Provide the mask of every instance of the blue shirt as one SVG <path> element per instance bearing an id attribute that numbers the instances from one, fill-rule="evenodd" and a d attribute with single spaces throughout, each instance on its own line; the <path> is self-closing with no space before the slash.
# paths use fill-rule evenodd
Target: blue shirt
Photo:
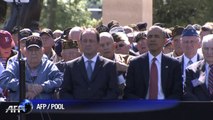
<path id="1" fill-rule="evenodd" d="M 43 91 L 33 99 L 52 99 L 53 93 L 53 91 L 61 86 L 63 80 L 63 76 L 61 72 L 58 69 L 55 64 L 53 64 L 50 60 L 44 59 L 43 58 L 40 64 L 36 69 L 36 73 L 36 77 L 31 75 L 35 75 L 35 74 L 32 74 L 31 71 L 28 66 L 27 61 L 25 64 L 25 77 L 26 83 L 33 84 L 38 84 L 42 85 L 43 89 Z M 0 87 L 9 89 L 10 91 L 9 99 L 12 101 L 18 101 L 19 99 L 19 63 L 18 61 L 14 61 L 14 62 L 10 64 L 2 74 L 0 77 Z"/>

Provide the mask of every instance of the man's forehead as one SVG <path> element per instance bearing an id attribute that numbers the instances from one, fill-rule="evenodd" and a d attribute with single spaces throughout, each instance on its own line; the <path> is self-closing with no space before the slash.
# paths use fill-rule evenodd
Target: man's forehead
<path id="1" fill-rule="evenodd" d="M 181 38 L 183 39 L 181 40 L 196 40 L 200 39 L 196 36 L 185 36 Z"/>
<path id="2" fill-rule="evenodd" d="M 44 38 L 50 38 L 52 37 L 47 34 L 43 34 L 39 37 Z"/>
<path id="3" fill-rule="evenodd" d="M 77 52 L 78 50 L 78 48 L 71 48 L 69 49 L 65 49 L 62 51 L 67 52 Z"/>
<path id="4" fill-rule="evenodd" d="M 106 40 L 101 39 L 103 40 L 100 40 L 99 44 L 113 44 L 113 41 L 109 39 L 104 39 Z"/>
<path id="5" fill-rule="evenodd" d="M 82 37 L 87 36 L 96 36 L 95 32 L 91 31 L 86 31 L 88 32 L 84 32 L 82 35 Z"/>
<path id="6" fill-rule="evenodd" d="M 100 42 L 103 41 L 113 41 L 113 38 L 109 36 L 100 36 Z"/>
<path id="7" fill-rule="evenodd" d="M 204 47 L 208 47 L 213 48 L 213 40 L 206 42 L 203 43 Z"/>
<path id="8" fill-rule="evenodd" d="M 88 29 L 84 30 L 82 34 L 95 34 L 95 31 L 91 29 Z"/>

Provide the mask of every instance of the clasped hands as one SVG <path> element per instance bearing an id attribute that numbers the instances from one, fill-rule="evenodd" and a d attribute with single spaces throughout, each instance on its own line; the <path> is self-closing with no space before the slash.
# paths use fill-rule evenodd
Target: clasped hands
<path id="1" fill-rule="evenodd" d="M 27 99 L 33 99 L 43 91 L 43 87 L 39 84 L 26 84 L 27 89 L 26 96 Z"/>
<path id="2" fill-rule="evenodd" d="M 126 72 L 128 67 L 129 66 L 124 63 L 117 61 L 116 60 L 116 65 L 117 71 Z"/>

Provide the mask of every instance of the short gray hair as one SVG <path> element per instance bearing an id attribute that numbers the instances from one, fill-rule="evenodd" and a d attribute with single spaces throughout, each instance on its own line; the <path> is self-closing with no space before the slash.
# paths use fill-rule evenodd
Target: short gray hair
<path id="1" fill-rule="evenodd" d="M 204 35 L 202 42 L 202 48 L 203 46 L 204 43 L 209 43 L 207 42 L 213 41 L 213 34 L 209 34 L 205 36 Z"/>
<path id="2" fill-rule="evenodd" d="M 101 40 L 102 37 L 105 37 L 110 38 L 114 43 L 114 40 L 112 36 L 109 32 L 103 32 L 99 34 Z"/>

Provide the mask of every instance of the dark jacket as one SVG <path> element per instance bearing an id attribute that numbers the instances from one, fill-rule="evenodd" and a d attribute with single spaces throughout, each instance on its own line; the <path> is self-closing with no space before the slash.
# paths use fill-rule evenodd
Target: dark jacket
<path id="1" fill-rule="evenodd" d="M 84 57 L 80 57 L 71 61 L 67 62 L 67 67 L 66 65 L 64 76 L 64 80 L 60 94 L 61 99 L 85 99 L 89 100 L 94 99 L 117 99 L 118 97 L 118 89 L 116 67 L 115 63 L 112 61 L 104 58 L 100 56 L 98 56 L 93 73 L 92 72 L 92 77 L 91 81 L 89 81 L 87 75 L 85 65 L 83 58 Z"/>

